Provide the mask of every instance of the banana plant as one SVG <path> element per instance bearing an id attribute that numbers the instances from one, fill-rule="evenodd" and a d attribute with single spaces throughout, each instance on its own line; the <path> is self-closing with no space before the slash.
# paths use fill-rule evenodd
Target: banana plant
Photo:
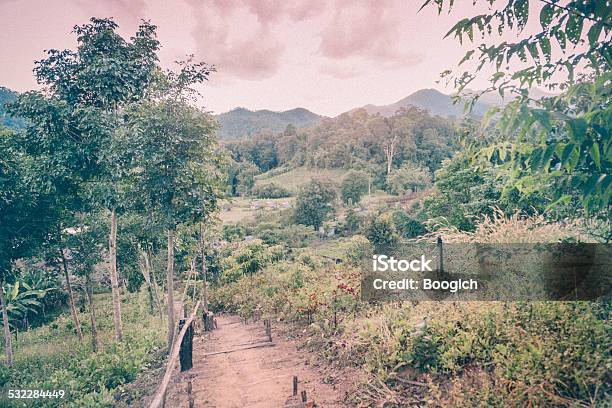
<path id="1" fill-rule="evenodd" d="M 7 309 L 9 320 L 9 325 L 11 328 L 15 328 L 14 323 L 22 320 L 31 314 L 37 314 L 42 305 L 40 300 L 53 288 L 41 289 L 34 289 L 28 284 L 22 281 L 17 281 L 13 284 L 6 283 L 4 286 L 4 291 L 6 295 Z"/>

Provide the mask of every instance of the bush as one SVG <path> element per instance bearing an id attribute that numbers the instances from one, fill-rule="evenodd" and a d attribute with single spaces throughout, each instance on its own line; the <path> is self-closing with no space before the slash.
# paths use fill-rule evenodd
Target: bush
<path id="1" fill-rule="evenodd" d="M 277 223 L 270 222 L 258 224 L 254 229 L 253 234 L 267 245 L 284 245 L 291 248 L 298 248 L 307 246 L 310 241 L 316 237 L 316 234 L 312 228 L 302 225 L 291 224 L 287 226 Z"/>
<path id="2" fill-rule="evenodd" d="M 258 198 L 263 199 L 270 199 L 283 198 L 292 196 L 292 193 L 287 189 L 277 184 L 273 183 L 261 185 L 255 186 L 252 190 L 252 194 Z"/>
<path id="3" fill-rule="evenodd" d="M 347 263 L 351 265 L 356 266 L 360 265 L 364 259 L 371 257 L 372 253 L 372 246 L 369 240 L 361 235 L 355 235 L 348 240 L 343 246 L 343 252 L 344 258 Z"/>
<path id="4" fill-rule="evenodd" d="M 398 242 L 399 238 L 392 223 L 391 218 L 388 214 L 383 214 L 385 215 L 371 216 L 369 219 L 364 229 L 364 235 L 372 244 L 377 252 L 383 252 L 395 246 Z"/>
<path id="5" fill-rule="evenodd" d="M 387 184 L 391 193 L 398 195 L 401 195 L 410 192 L 415 192 L 418 190 L 422 190 L 431 184 L 431 177 L 429 169 L 413 165 L 409 163 L 404 163 L 400 169 L 396 170 L 387 177 Z"/>
<path id="6" fill-rule="evenodd" d="M 240 241 L 244 239 L 245 233 L 245 228 L 238 224 L 227 224 L 223 226 L 222 235 L 224 240 L 231 242 L 236 241 Z"/>
<path id="7" fill-rule="evenodd" d="M 426 233 L 427 231 L 425 224 L 414 217 L 409 216 L 406 212 L 399 210 L 401 211 L 396 211 L 393 215 L 393 219 L 394 225 L 397 231 L 405 238 L 414 238 L 422 235 Z"/>

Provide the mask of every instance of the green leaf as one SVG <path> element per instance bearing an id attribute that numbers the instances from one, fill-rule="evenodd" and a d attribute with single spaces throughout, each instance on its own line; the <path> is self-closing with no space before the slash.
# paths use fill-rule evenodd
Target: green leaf
<path id="1" fill-rule="evenodd" d="M 595 47 L 599 38 L 603 25 L 600 23 L 596 23 L 591 26 L 591 27 L 588 32 L 588 37 L 589 43 L 591 47 Z"/>
<path id="2" fill-rule="evenodd" d="M 561 164 L 565 167 L 568 162 L 570 155 L 574 149 L 575 145 L 571 143 L 568 143 L 564 148 L 562 152 L 560 160 L 561 160 Z"/>
<path id="3" fill-rule="evenodd" d="M 541 39 L 540 43 L 540 47 L 547 60 L 550 61 L 551 57 L 551 44 L 549 39 L 545 37 Z"/>
<path id="4" fill-rule="evenodd" d="M 546 110 L 540 109 L 533 109 L 531 112 L 535 119 L 548 131 L 552 130 L 551 129 L 550 114 Z"/>
<path id="5" fill-rule="evenodd" d="M 587 122 L 582 118 L 573 118 L 567 121 L 568 129 L 570 133 L 574 140 L 581 142 L 584 140 L 586 134 L 587 128 Z"/>
<path id="6" fill-rule="evenodd" d="M 545 4 L 541 10 L 540 15 L 540 23 L 543 29 L 546 29 L 550 24 L 552 20 L 553 16 L 553 5 L 549 4 Z"/>
<path id="7" fill-rule="evenodd" d="M 565 30 L 567 37 L 573 44 L 577 44 L 581 38 L 584 21 L 584 17 L 581 16 L 575 13 L 570 13 L 568 21 L 566 25 L 566 30 Z"/>
<path id="8" fill-rule="evenodd" d="M 549 166 L 550 161 L 556 149 L 556 144 L 551 144 L 549 145 L 548 145 L 544 153 L 542 160 L 542 167 L 544 167 L 546 171 L 547 170 Z"/>
<path id="9" fill-rule="evenodd" d="M 462 65 L 463 63 L 467 61 L 471 58 L 475 51 L 476 50 L 472 50 L 468 51 L 459 63 L 458 65 Z"/>
<path id="10" fill-rule="evenodd" d="M 528 43 L 527 45 L 527 49 L 534 61 L 538 62 L 539 60 L 539 54 L 536 43 Z"/>
<path id="11" fill-rule="evenodd" d="M 518 28 L 521 29 L 525 26 L 528 20 L 529 10 L 529 0 L 516 0 L 514 4 L 514 13 L 516 17 L 518 24 Z"/>
<path id="12" fill-rule="evenodd" d="M 575 145 L 569 157 L 568 163 L 566 167 L 566 168 L 568 172 L 572 172 L 576 167 L 580 159 L 580 146 L 576 145 Z"/>
<path id="13" fill-rule="evenodd" d="M 595 141 L 591 146 L 589 152 L 598 170 L 601 170 L 601 164 L 600 153 L 599 144 Z"/>
<path id="14" fill-rule="evenodd" d="M 565 50 L 566 46 L 566 36 L 564 32 L 560 30 L 556 30 L 554 33 L 556 39 L 559 44 L 560 48 L 563 50 Z"/>

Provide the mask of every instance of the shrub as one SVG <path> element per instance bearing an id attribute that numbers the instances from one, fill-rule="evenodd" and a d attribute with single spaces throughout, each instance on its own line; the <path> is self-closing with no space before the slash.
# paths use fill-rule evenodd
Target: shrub
<path id="1" fill-rule="evenodd" d="M 222 235 L 224 240 L 231 242 L 235 241 L 239 241 L 243 239 L 245 235 L 245 228 L 238 224 L 227 224 L 223 226 Z"/>
<path id="2" fill-rule="evenodd" d="M 374 216 L 370 217 L 364 229 L 364 235 L 372 244 L 377 252 L 379 252 L 390 249 L 397 244 L 399 238 L 392 223 L 391 218 L 387 213 L 382 215 Z"/>
<path id="3" fill-rule="evenodd" d="M 411 163 L 403 163 L 400 169 L 396 170 L 387 177 L 387 184 L 391 193 L 398 195 L 401 195 L 410 192 L 415 192 L 418 190 L 422 190 L 431 185 L 431 175 L 428 169 L 410 164 Z"/>
<path id="4" fill-rule="evenodd" d="M 252 190 L 252 194 L 258 198 L 263 199 L 270 199 L 283 198 L 292 196 L 292 193 L 287 189 L 275 183 L 270 183 L 262 185 L 255 186 Z"/>
<path id="5" fill-rule="evenodd" d="M 396 229 L 404 238 L 414 238 L 422 235 L 426 233 L 426 227 L 424 223 L 418 220 L 414 217 L 409 216 L 406 212 L 400 210 L 393 213 L 393 222 Z"/>
<path id="6" fill-rule="evenodd" d="M 355 235 L 348 240 L 343 246 L 343 253 L 345 261 L 349 264 L 356 266 L 361 264 L 363 260 L 367 258 L 369 259 L 372 254 L 372 246 L 369 240 L 365 237 L 361 235 Z"/>

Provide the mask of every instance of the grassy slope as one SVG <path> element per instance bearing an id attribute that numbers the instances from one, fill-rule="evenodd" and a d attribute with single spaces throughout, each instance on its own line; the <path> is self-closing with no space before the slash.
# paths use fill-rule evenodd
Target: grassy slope
<path id="1" fill-rule="evenodd" d="M 49 324 L 27 332 L 20 333 L 14 342 L 15 366 L 13 371 L 3 367 L 0 371 L 0 407 L 37 406 L 79 406 L 102 407 L 113 405 L 112 395 L 122 389 L 120 384 L 135 380 L 136 375 L 149 366 L 151 359 L 158 355 L 165 342 L 165 323 L 161 322 L 157 315 L 149 313 L 146 297 L 141 294 L 131 294 L 123 296 L 122 315 L 125 342 L 118 347 L 113 341 L 114 332 L 111 294 L 95 295 L 101 349 L 95 356 L 91 350 L 89 317 L 87 313 L 78 313 L 85 337 L 83 343 L 79 343 L 69 314 L 64 314 Z M 8 389 L 38 389 L 42 390 L 65 389 L 66 395 L 65 399 L 13 400 L 6 400 Z M 0 357 L 4 360 L 4 349 Z"/>
<path id="2" fill-rule="evenodd" d="M 313 169 L 304 167 L 300 167 L 284 173 L 273 175 L 269 174 L 270 172 L 259 175 L 256 178 L 256 186 L 274 183 L 282 186 L 296 193 L 300 185 L 305 184 L 313 178 L 328 178 L 333 181 L 339 183 L 347 171 L 343 169 Z"/>

